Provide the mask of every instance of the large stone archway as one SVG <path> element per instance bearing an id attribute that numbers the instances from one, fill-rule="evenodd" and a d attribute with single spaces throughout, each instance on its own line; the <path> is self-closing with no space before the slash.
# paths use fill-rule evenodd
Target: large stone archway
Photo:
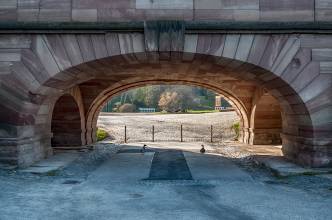
<path id="1" fill-rule="evenodd" d="M 180 79 L 176 79 L 175 77 L 171 77 L 174 79 L 169 79 L 161 77 L 157 79 L 155 78 L 145 78 L 145 80 L 135 77 L 135 78 L 117 83 L 114 85 L 109 87 L 101 92 L 94 100 L 91 105 L 87 114 L 87 140 L 90 142 L 94 142 L 96 138 L 96 134 L 95 133 L 97 129 L 96 127 L 99 114 L 104 105 L 106 104 L 109 99 L 118 94 L 131 89 L 145 86 L 150 85 L 158 85 L 162 84 L 175 85 L 186 85 L 202 87 L 216 92 L 223 95 L 230 104 L 235 107 L 237 113 L 240 119 L 241 129 L 239 137 L 240 142 L 249 143 L 249 133 L 248 135 L 249 126 L 248 111 L 246 105 L 242 102 L 241 97 L 238 97 L 232 93 L 234 92 L 226 88 L 217 88 L 212 85 L 203 83 L 196 79 L 191 79 L 191 81 L 185 80 L 184 78 Z M 226 87 L 226 83 L 224 86 Z"/>
<path id="2" fill-rule="evenodd" d="M 169 47 L 148 41 L 143 33 L 108 33 L 106 34 L 60 34 L 20 36 L 27 41 L 18 41 L 15 35 L 6 37 L 12 38 L 11 45 L 17 49 L 12 51 L 9 72 L 0 76 L 1 83 L 8 86 L 1 87 L 1 145 L 9 149 L 15 148 L 19 159 L 9 161 L 24 166 L 45 156 L 45 149 L 49 149 L 50 135 L 50 115 L 57 97 L 73 88 L 78 88 L 82 98 L 78 105 L 83 106 L 86 125 L 82 126 L 82 133 L 89 143 L 93 141 L 93 124 L 95 120 L 95 114 L 109 95 L 114 93 L 114 88 L 121 90 L 155 81 L 175 81 L 197 85 L 222 91 L 237 103 L 239 110 L 244 112 L 250 120 L 253 107 L 253 99 L 256 89 L 264 89 L 278 101 L 283 112 L 283 126 L 282 131 L 283 151 L 286 157 L 301 164 L 312 166 L 331 166 L 331 82 L 331 75 L 321 71 L 325 63 L 320 62 L 325 58 L 316 54 L 315 43 L 311 35 L 265 35 L 243 34 L 185 34 L 181 45 Z M 245 127 L 244 136 L 250 133 L 250 127 Z M 28 146 L 32 150 L 28 152 L 19 150 Z M 21 89 L 15 90 L 18 85 Z"/>

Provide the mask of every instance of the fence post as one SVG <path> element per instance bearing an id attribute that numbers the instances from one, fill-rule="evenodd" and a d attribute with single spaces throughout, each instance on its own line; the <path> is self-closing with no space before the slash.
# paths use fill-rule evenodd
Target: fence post
<path id="1" fill-rule="evenodd" d="M 156 141 L 155 140 L 154 135 L 155 132 L 153 131 L 155 131 L 154 126 L 153 124 L 152 126 L 152 142 Z"/>
<path id="2" fill-rule="evenodd" d="M 180 132 L 181 142 L 183 142 L 183 125 L 181 123 Z"/>
<path id="3" fill-rule="evenodd" d="M 210 141 L 212 144 L 213 140 L 213 125 L 211 125 L 210 130 Z"/>
<path id="4" fill-rule="evenodd" d="M 127 143 L 127 127 L 125 124 L 124 137 L 124 142 Z"/>

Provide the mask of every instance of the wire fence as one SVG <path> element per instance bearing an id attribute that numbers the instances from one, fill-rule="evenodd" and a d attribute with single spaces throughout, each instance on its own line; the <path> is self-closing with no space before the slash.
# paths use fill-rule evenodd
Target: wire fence
<path id="1" fill-rule="evenodd" d="M 156 125 L 141 127 L 137 127 L 124 125 L 123 128 L 122 135 L 118 134 L 116 139 L 120 139 L 121 141 L 126 143 L 133 142 L 178 142 L 221 142 L 227 140 L 232 140 L 236 138 L 236 134 L 235 130 L 230 127 L 226 127 L 222 125 L 209 125 L 211 126 L 197 125 L 170 125 L 164 124 L 162 125 Z"/>

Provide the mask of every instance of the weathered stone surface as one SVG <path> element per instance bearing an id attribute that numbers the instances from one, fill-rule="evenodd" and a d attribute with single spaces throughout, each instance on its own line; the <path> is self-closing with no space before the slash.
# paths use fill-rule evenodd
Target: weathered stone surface
<path id="1" fill-rule="evenodd" d="M 71 10 L 59 9 L 40 9 L 39 11 L 39 15 L 38 20 L 41 21 L 47 21 L 62 22 L 71 21 Z"/>
<path id="2" fill-rule="evenodd" d="M 125 21 L 148 20 L 197 20 L 248 21 L 329 21 L 332 19 L 331 4 L 329 0 L 283 0 L 279 1 L 267 0 L 184 0 L 172 0 L 168 1 L 160 0 L 78 0 L 61 0 L 57 1 L 51 0 L 2 0 L 0 6 L 0 18 L 5 21 L 24 21 L 24 17 L 29 21 L 99 21 Z"/>
<path id="3" fill-rule="evenodd" d="M 83 59 L 85 62 L 90 61 L 96 59 L 96 58 L 90 35 L 76 35 L 76 36 L 80 49 L 81 50 Z"/>
<path id="4" fill-rule="evenodd" d="M 332 62 L 320 62 L 320 73 L 323 74 L 332 74 Z"/>
<path id="5" fill-rule="evenodd" d="M 332 21 L 332 11 L 331 9 L 327 10 L 321 9 L 316 9 L 315 17 L 316 21 Z"/>
<path id="6" fill-rule="evenodd" d="M 260 1 L 258 0 L 221 0 L 221 2 L 222 8 L 227 9 L 243 9 L 258 10 L 260 7 Z"/>
<path id="7" fill-rule="evenodd" d="M 9 74 L 11 73 L 11 69 L 12 63 L 10 62 L 0 62 L 0 75 L 4 75 Z"/>
<path id="8" fill-rule="evenodd" d="M 241 36 L 237 49 L 235 57 L 236 60 L 240 60 L 246 62 L 248 58 L 252 45 L 254 39 L 254 35 L 241 35 Z"/>
<path id="9" fill-rule="evenodd" d="M 185 35 L 185 41 L 184 48 L 184 52 L 193 53 L 195 53 L 197 48 L 198 36 L 199 35 Z"/>
<path id="10" fill-rule="evenodd" d="M 21 60 L 21 54 L 19 49 L 0 49 L 0 62 L 9 62 L 14 61 L 12 62 L 19 61 Z"/>
<path id="11" fill-rule="evenodd" d="M 195 9 L 221 9 L 222 7 L 222 1 L 220 0 L 194 0 Z"/>
<path id="12" fill-rule="evenodd" d="M 269 43 L 265 49 L 264 55 L 263 56 L 261 60 L 259 65 L 264 68 L 270 70 L 273 66 L 274 63 L 278 56 L 280 51 L 283 47 L 288 38 L 288 36 L 280 35 L 274 35 L 270 37 L 269 42 Z"/>
<path id="13" fill-rule="evenodd" d="M 88 22 L 93 22 L 97 21 L 97 9 L 76 9 L 72 10 L 72 19 L 73 21 Z"/>
<path id="14" fill-rule="evenodd" d="M 324 48 L 325 49 L 321 48 L 323 49 L 313 49 L 312 52 L 312 59 L 315 61 L 332 61 L 332 49 Z"/>
<path id="15" fill-rule="evenodd" d="M 286 68 L 290 63 L 294 57 L 297 53 L 300 48 L 300 40 L 296 37 L 290 37 L 285 44 L 285 45 L 278 56 L 273 65 L 271 71 L 278 75 L 281 75 Z"/>
<path id="16" fill-rule="evenodd" d="M 46 43 L 48 44 L 48 48 L 49 48 L 53 56 L 57 63 L 58 67 L 62 70 L 64 70 L 72 66 L 72 65 L 67 55 L 64 45 L 60 36 L 58 35 L 50 35 L 45 39 L 47 39 Z"/>
<path id="17" fill-rule="evenodd" d="M 240 35 L 227 35 L 226 38 L 223 52 L 222 56 L 225 57 L 230 58 L 234 58 L 235 55 L 237 50 L 240 38 Z"/>
<path id="18" fill-rule="evenodd" d="M 319 75 L 319 64 L 314 62 L 312 62 L 298 75 L 297 79 L 296 77 L 292 83 L 292 87 L 297 91 L 300 91 Z"/>
<path id="19" fill-rule="evenodd" d="M 37 9 L 39 8 L 40 0 L 17 0 L 17 5 L 19 9 Z"/>
<path id="20" fill-rule="evenodd" d="M 166 51 L 164 52 L 173 51 L 183 51 L 184 43 L 184 26 L 183 22 L 173 21 L 149 21 L 145 23 L 145 43 L 146 51 Z"/>
<path id="21" fill-rule="evenodd" d="M 73 66 L 83 62 L 83 60 L 80 48 L 75 35 L 63 35 L 62 38 L 63 43 L 65 48 L 67 52 L 67 54 Z"/>
<path id="22" fill-rule="evenodd" d="M 136 0 L 136 8 L 139 9 L 193 9 L 193 0 L 170 0 L 166 1 L 160 0 L 156 0 L 152 1 L 148 0 Z"/>
<path id="23" fill-rule="evenodd" d="M 131 8 L 135 8 L 135 0 L 82 0 L 73 0 L 73 8 L 85 9 L 98 8 L 124 8 L 128 9 Z"/>
<path id="24" fill-rule="evenodd" d="M 17 0 L 0 0 L 0 9 L 7 9 L 16 8 L 17 6 Z"/>
<path id="25" fill-rule="evenodd" d="M 92 44 L 94 48 L 95 55 L 97 59 L 98 59 L 109 56 L 108 55 L 108 53 L 106 45 L 105 36 L 103 35 L 93 35 L 91 36 Z"/>
<path id="26" fill-rule="evenodd" d="M 69 9 L 71 6 L 71 0 L 40 0 L 39 3 L 39 8 L 42 9 Z"/>
<path id="27" fill-rule="evenodd" d="M 17 19 L 17 10 L 15 9 L 6 9 L 6 8 L 4 9 L 0 8 L 0 21 L 5 22 L 12 21 L 16 21 Z"/>
<path id="28" fill-rule="evenodd" d="M 283 80 L 284 80 L 289 83 L 290 83 L 300 74 L 304 67 L 308 65 L 309 62 L 311 62 L 311 50 L 306 48 L 304 49 L 300 49 L 283 73 L 281 76 Z"/>
<path id="29" fill-rule="evenodd" d="M 109 55 L 112 56 L 119 55 L 121 52 L 119 43 L 119 39 L 117 34 L 106 34 L 105 36 L 107 48 L 108 48 Z"/>
<path id="30" fill-rule="evenodd" d="M 34 22 L 38 21 L 39 17 L 39 9 L 19 9 L 17 13 L 18 13 L 17 18 L 19 22 Z"/>
<path id="31" fill-rule="evenodd" d="M 47 70 L 48 74 L 52 76 L 59 72 L 60 72 L 60 70 L 51 53 L 45 41 L 45 36 L 36 36 L 33 43 L 33 48 L 36 54 L 40 60 L 46 70 Z"/>
<path id="32" fill-rule="evenodd" d="M 256 35 L 253 42 L 248 59 L 248 62 L 253 64 L 258 65 L 261 60 L 270 37 L 267 35 Z"/>
<path id="33" fill-rule="evenodd" d="M 321 21 L 331 21 L 332 19 L 332 2 L 329 0 L 316 0 L 315 3 L 315 10 L 316 8 L 315 14 L 316 20 Z"/>

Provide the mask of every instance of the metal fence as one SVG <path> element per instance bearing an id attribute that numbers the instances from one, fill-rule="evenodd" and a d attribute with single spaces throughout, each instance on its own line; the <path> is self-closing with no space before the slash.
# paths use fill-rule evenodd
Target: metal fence
<path id="1" fill-rule="evenodd" d="M 177 126 L 164 124 L 166 125 L 155 125 L 137 128 L 138 127 L 131 127 L 124 124 L 123 129 L 122 141 L 126 143 L 131 142 L 174 142 L 213 142 L 219 142 L 236 138 L 236 133 L 230 126 L 229 128 L 222 125 L 212 125 L 208 126 L 196 125 L 181 125 Z"/>

